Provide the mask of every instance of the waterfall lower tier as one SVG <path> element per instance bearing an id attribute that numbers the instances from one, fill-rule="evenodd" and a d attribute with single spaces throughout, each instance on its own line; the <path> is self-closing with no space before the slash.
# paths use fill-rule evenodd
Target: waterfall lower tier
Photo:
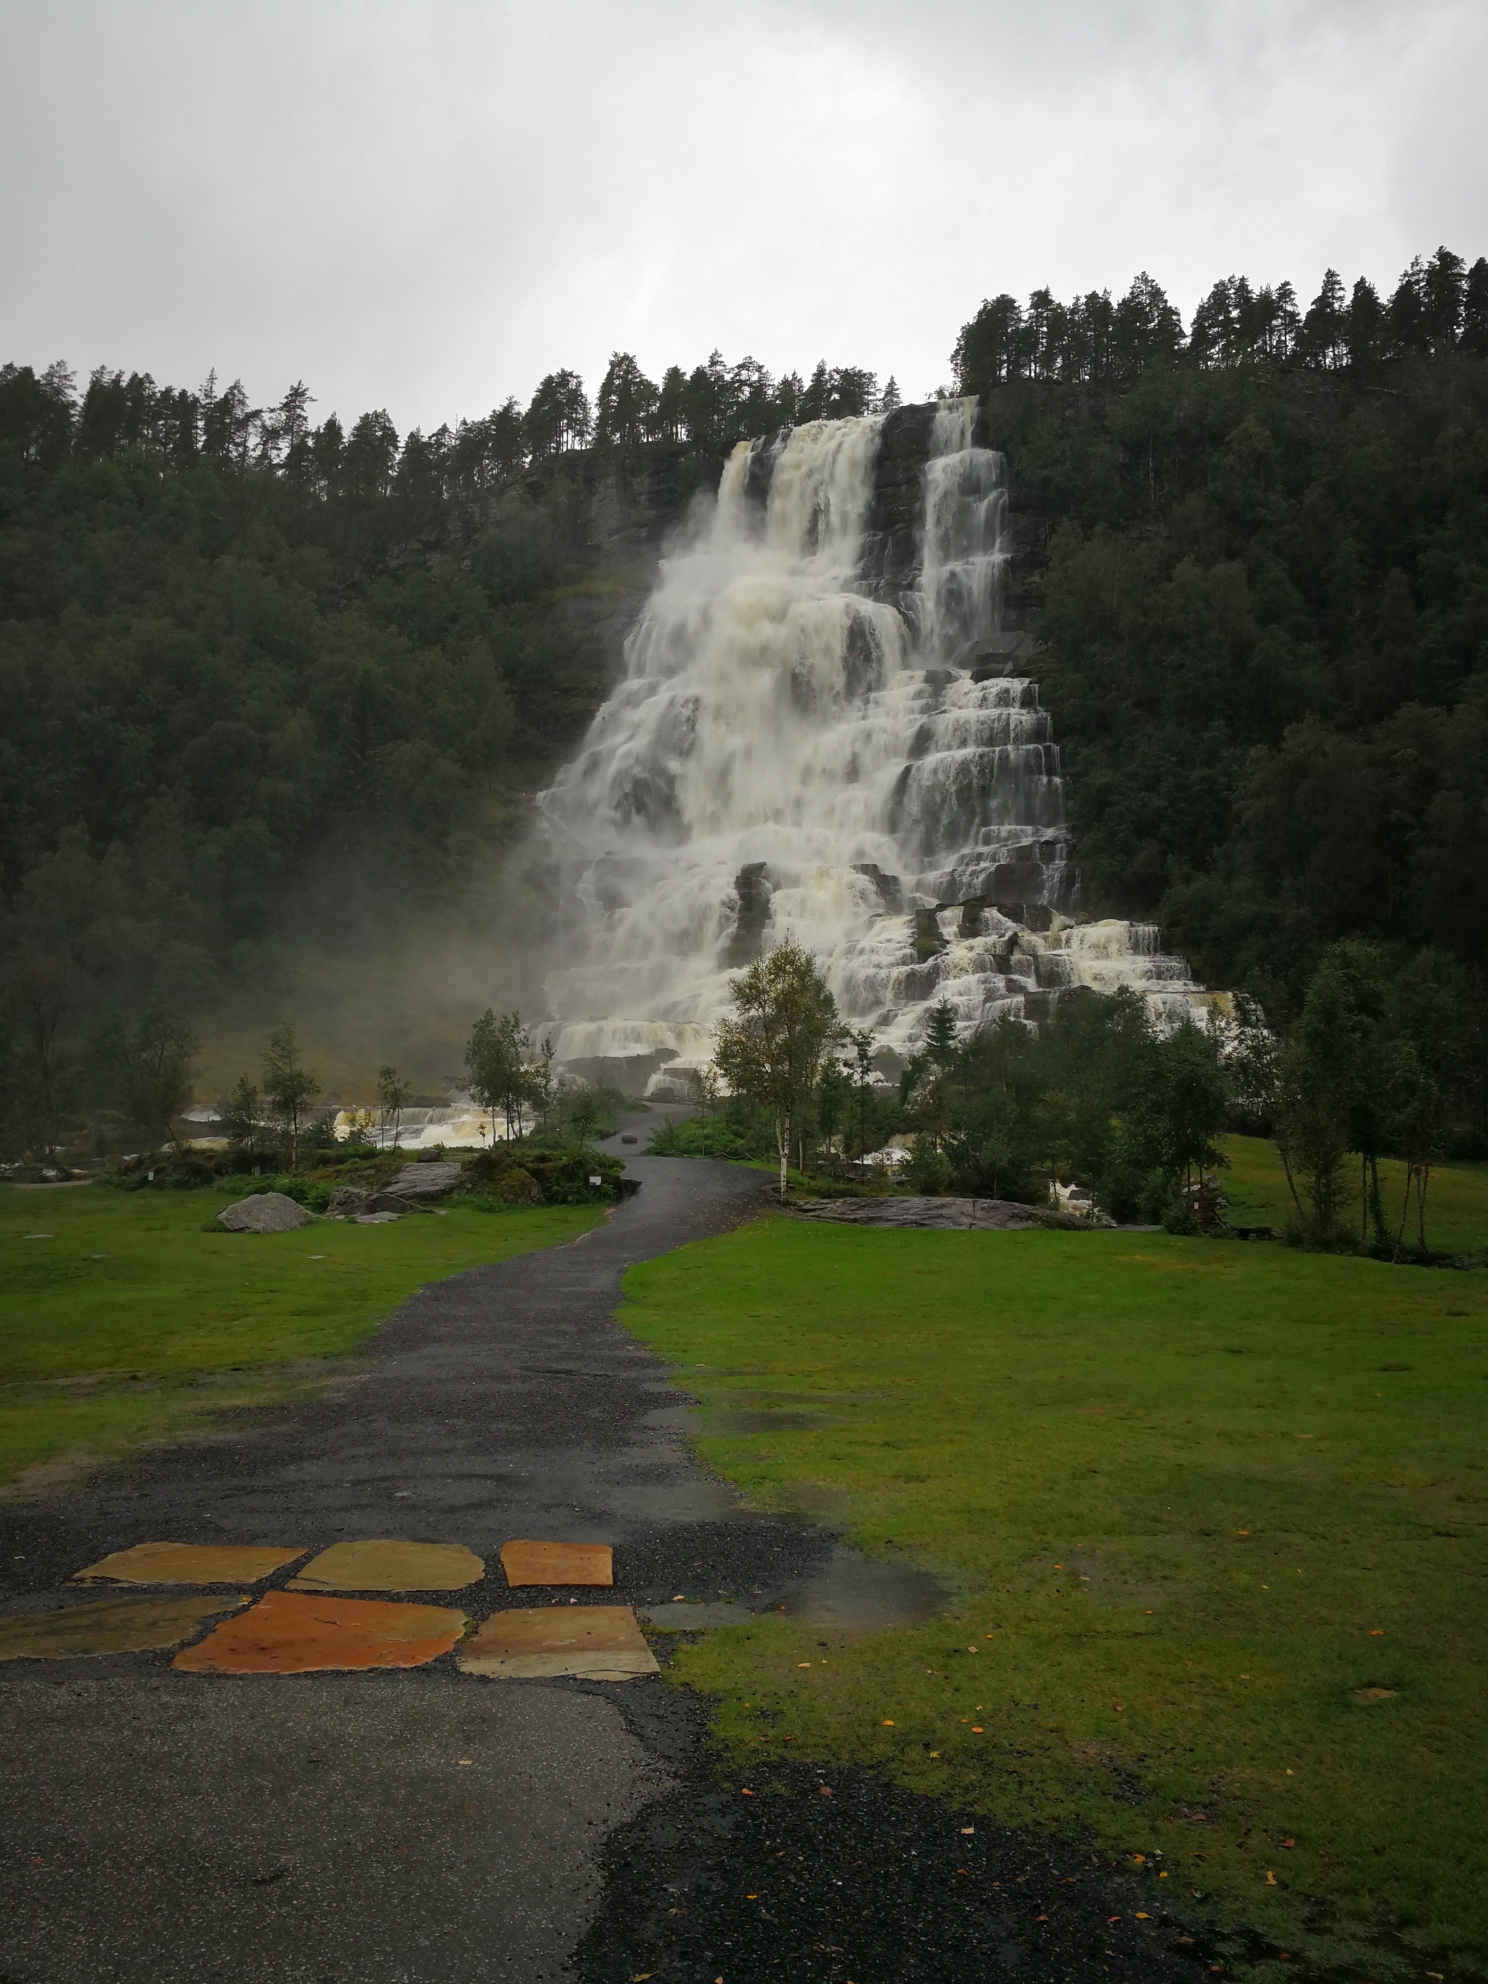
<path id="1" fill-rule="evenodd" d="M 930 1006 L 948 999 L 968 1029 L 1007 1011 L 1035 1021 L 1065 988 L 1134 986 L 1169 1023 L 1205 1000 L 1180 961 L 1158 951 L 1156 931 L 1119 922 L 1080 924 L 1058 751 L 1032 679 L 1010 672 L 1019 646 L 1001 627 L 1006 505 L 1001 457 L 975 443 L 976 402 L 953 401 L 876 418 L 811 424 L 735 450 L 711 515 L 664 565 L 652 598 L 626 647 L 627 675 L 597 715 L 581 752 L 541 800 L 547 859 L 555 866 L 564 962 L 546 979 L 559 1059 L 573 1071 L 663 1089 L 712 1053 L 712 1029 L 729 1005 L 731 976 L 761 949 L 791 935 L 817 958 L 848 1022 L 873 1027 L 883 1046 L 904 1057 L 919 1046 Z"/>

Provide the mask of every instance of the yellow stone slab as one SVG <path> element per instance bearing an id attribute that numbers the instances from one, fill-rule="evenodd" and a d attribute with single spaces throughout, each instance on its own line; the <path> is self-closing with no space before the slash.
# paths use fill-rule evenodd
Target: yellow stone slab
<path id="1" fill-rule="evenodd" d="M 484 1560 L 463 1546 L 386 1540 L 340 1542 L 319 1553 L 291 1582 L 289 1588 L 296 1591 L 454 1591 L 481 1580 L 485 1572 Z"/>
<path id="2" fill-rule="evenodd" d="M 183 1598 L 113 1599 L 56 1610 L 0 1615 L 0 1661 L 21 1658 L 55 1659 L 172 1647 L 191 1636 L 207 1619 L 249 1603 L 244 1596 Z"/>
<path id="3" fill-rule="evenodd" d="M 342 1671 L 418 1667 L 450 1651 L 465 1631 L 466 1616 L 457 1609 L 386 1601 L 300 1595 L 271 1590 L 250 1610 L 222 1623 L 205 1639 L 177 1655 L 172 1667 L 187 1672 L 284 1675 L 333 1670 Z"/>
<path id="4" fill-rule="evenodd" d="M 613 1585 L 613 1552 L 611 1546 L 532 1539 L 515 1539 L 503 1544 L 500 1555 L 509 1586 L 564 1586 L 609 1587 Z"/>
<path id="5" fill-rule="evenodd" d="M 621 1681 L 658 1672 L 658 1664 L 642 1636 L 632 1608 L 621 1606 L 563 1606 L 507 1609 L 496 1613 L 463 1645 L 457 1658 L 463 1672 L 487 1678 L 580 1678 L 605 1681 Z"/>
<path id="6" fill-rule="evenodd" d="M 109 1582 L 142 1585 L 212 1585 L 258 1582 L 304 1554 L 304 1545 L 291 1548 L 225 1545 L 188 1545 L 165 1542 L 148 1542 L 120 1551 L 76 1573 L 73 1582 Z"/>

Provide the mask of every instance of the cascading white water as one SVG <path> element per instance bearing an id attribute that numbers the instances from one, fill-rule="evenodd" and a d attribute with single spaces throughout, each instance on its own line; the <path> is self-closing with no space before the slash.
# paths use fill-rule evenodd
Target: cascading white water
<path id="1" fill-rule="evenodd" d="M 550 848 L 581 911 L 569 962 L 545 981 L 562 1063 L 667 1089 L 681 1070 L 710 1058 L 712 1029 L 729 1005 L 730 978 L 758 949 L 791 935 L 819 960 L 844 1014 L 902 1057 L 919 1045 L 930 1006 L 948 998 L 967 1027 L 1007 1010 L 1034 1019 L 1062 985 L 1138 986 L 1158 1013 L 1189 1012 L 1200 995 L 1180 961 L 1159 953 L 1155 931 L 1122 923 L 1077 924 L 1068 917 L 1074 886 L 1056 747 L 1033 680 L 1008 673 L 998 649 L 1006 503 L 1001 457 L 972 443 L 976 402 L 949 400 L 929 418 L 917 582 L 907 595 L 865 577 L 863 556 L 883 420 L 868 418 L 809 424 L 734 450 L 706 530 L 669 560 L 627 646 L 627 676 L 596 716 L 582 750 L 540 802 Z"/>

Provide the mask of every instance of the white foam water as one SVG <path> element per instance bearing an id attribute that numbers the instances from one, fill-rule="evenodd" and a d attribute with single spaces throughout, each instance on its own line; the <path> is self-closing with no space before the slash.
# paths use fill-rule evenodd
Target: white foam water
<path id="1" fill-rule="evenodd" d="M 869 418 L 810 424 L 734 450 L 706 525 L 670 559 L 626 648 L 626 676 L 595 717 L 582 749 L 539 803 L 549 855 L 557 863 L 566 962 L 546 979 L 559 1059 L 575 1071 L 646 1080 L 653 1093 L 676 1091 L 679 1073 L 711 1058 L 713 1027 L 729 1006 L 731 977 L 759 949 L 791 936 L 816 957 L 848 1022 L 873 1027 L 882 1046 L 905 1057 L 921 1043 L 930 1006 L 949 999 L 965 1029 L 1005 1012 L 1036 1020 L 1060 987 L 1134 985 L 1169 1023 L 1203 1001 L 1181 960 L 1161 954 L 1155 930 L 1122 922 L 1080 923 L 1057 748 L 1034 681 L 1011 668 L 1001 626 L 1007 497 L 1001 456 L 974 443 L 975 401 L 947 401 L 929 419 L 916 583 L 896 593 L 865 575 L 865 542 L 883 421 Z"/>

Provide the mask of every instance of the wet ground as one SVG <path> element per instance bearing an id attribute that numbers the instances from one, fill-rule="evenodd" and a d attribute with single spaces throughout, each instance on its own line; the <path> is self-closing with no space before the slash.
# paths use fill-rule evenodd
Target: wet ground
<path id="1" fill-rule="evenodd" d="M 1200 1950 L 1157 1922 L 1125 1942 L 1093 1925 L 1128 1910 L 1118 1875 L 1068 1847 L 1083 1901 L 1063 1909 L 1057 1946 L 1013 1871 L 995 1892 L 942 1807 L 855 1775 L 829 1788 L 806 1766 L 782 1772 L 758 1806 L 719 1785 L 699 1704 L 663 1682 L 485 1681 L 458 1672 L 452 1655 L 407 1672 L 236 1677 L 171 1671 L 170 1651 L 0 1665 L 0 1984 L 146 1984 L 232 1978 L 242 1984 L 456 1984 L 468 1979 L 806 1979 L 1189 1976 Z M 67 1581 L 83 1566 L 144 1541 L 313 1548 L 379 1536 L 465 1546 L 486 1561 L 486 1577 L 453 1600 L 478 1619 L 505 1605 L 567 1603 L 546 1589 L 509 1592 L 496 1555 L 503 1541 L 527 1535 L 615 1545 L 614 1601 L 666 1625 L 701 1627 L 765 1608 L 863 1630 L 926 1616 L 940 1600 L 932 1580 L 866 1563 L 821 1526 L 751 1516 L 689 1456 L 690 1415 L 659 1364 L 613 1323 L 620 1274 L 632 1263 L 734 1225 L 760 1209 L 760 1174 L 723 1165 L 645 1157 L 624 1149 L 642 1187 L 603 1227 L 567 1246 L 468 1273 L 419 1292 L 377 1335 L 363 1369 L 314 1404 L 237 1415 L 215 1439 L 146 1457 L 71 1494 L 0 1510 L 1 1610 L 97 1601 Z M 977 1829 L 978 1850 L 1042 1865 L 1049 1852 Z"/>

